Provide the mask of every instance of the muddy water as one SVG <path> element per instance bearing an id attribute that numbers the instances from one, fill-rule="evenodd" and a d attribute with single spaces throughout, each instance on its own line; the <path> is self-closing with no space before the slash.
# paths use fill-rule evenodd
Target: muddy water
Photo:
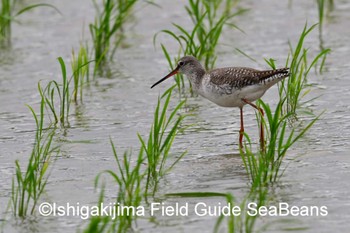
<path id="1" fill-rule="evenodd" d="M 85 92 L 83 105 L 71 108 L 71 128 L 57 133 L 62 152 L 53 165 L 44 200 L 61 204 L 69 203 L 92 204 L 98 199 L 93 184 L 95 176 L 103 169 L 116 169 L 109 142 L 111 136 L 121 154 L 125 149 L 133 148 L 136 153 L 139 146 L 136 133 L 146 135 L 151 124 L 153 111 L 158 95 L 172 85 L 170 80 L 151 91 L 149 87 L 169 70 L 159 47 L 155 51 L 152 42 L 154 34 L 160 30 L 171 28 L 171 21 L 185 26 L 189 21 L 181 3 L 161 0 L 162 9 L 150 6 L 139 9 L 129 27 L 126 42 L 129 46 L 117 52 L 111 78 L 102 78 L 93 83 Z M 348 28 L 350 3 L 339 0 L 330 20 L 325 22 L 323 46 L 332 48 L 332 52 L 327 61 L 327 70 L 321 77 L 311 73 L 310 80 L 315 86 L 308 98 L 321 96 L 308 105 L 316 114 L 326 110 L 322 117 L 302 141 L 290 151 L 286 160 L 288 167 L 280 185 L 276 191 L 276 199 L 296 206 L 328 206 L 328 217 L 293 217 L 285 218 L 267 217 L 259 219 L 257 228 L 269 225 L 268 232 L 281 232 L 293 229 L 303 232 L 344 232 L 349 228 L 348 220 L 350 216 L 349 153 L 350 126 L 349 115 L 349 82 L 347 78 L 350 32 Z M 25 103 L 38 108 L 39 97 L 36 87 L 39 80 L 59 79 L 60 71 L 56 57 L 61 56 L 69 60 L 71 48 L 77 46 L 84 32 L 87 38 L 86 25 L 93 20 L 93 8 L 90 1 L 51 1 L 64 15 L 59 15 L 51 10 L 42 8 L 22 16 L 20 25 L 13 25 L 13 49 L 0 52 L 0 162 L 0 208 L 2 216 L 8 220 L 3 232 L 75 232 L 78 228 L 82 229 L 86 222 L 78 217 L 38 217 L 19 224 L 9 216 L 3 215 L 11 195 L 11 181 L 14 170 L 14 162 L 17 158 L 24 165 L 29 156 L 34 138 L 34 121 Z M 238 131 L 239 127 L 239 110 L 221 108 L 199 97 L 188 99 L 190 113 L 194 114 L 186 123 L 197 123 L 174 141 L 174 154 L 187 150 L 188 154 L 162 182 L 159 195 L 172 192 L 201 192 L 205 191 L 230 192 L 240 200 L 248 190 L 248 180 L 237 152 Z M 275 58 L 280 66 L 284 64 L 288 50 L 288 38 L 294 45 L 306 21 L 310 23 L 317 22 L 316 5 L 311 1 L 293 1 L 291 8 L 282 1 L 245 1 L 244 6 L 250 8 L 250 12 L 236 19 L 237 24 L 246 34 L 230 29 L 224 30 L 222 43 L 218 50 L 219 58 L 216 66 L 246 66 L 266 68 L 262 58 Z M 141 219 L 138 225 L 142 232 L 211 232 L 217 219 L 213 217 L 200 217 L 192 214 L 188 217 L 157 217 L 158 225 Z M 257 129 L 254 112 L 247 107 L 245 113 L 246 131 L 257 141 Z M 171 205 L 177 202 L 193 204 L 202 201 L 213 204 L 223 200 L 214 198 L 203 200 L 169 198 L 164 202 Z M 306 42 L 312 55 L 319 50 L 320 43 L 316 29 Z M 167 37 L 159 36 L 160 40 L 174 53 L 178 46 Z M 263 99 L 273 105 L 276 101 L 276 88 L 272 88 Z M 234 51 L 239 48 L 259 61 L 258 65 Z M 115 187 L 111 182 L 107 189 L 111 194 Z"/>

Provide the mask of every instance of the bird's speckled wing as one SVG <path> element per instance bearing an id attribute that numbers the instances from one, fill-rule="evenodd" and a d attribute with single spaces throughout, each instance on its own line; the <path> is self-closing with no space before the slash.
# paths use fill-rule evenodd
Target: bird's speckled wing
<path id="1" fill-rule="evenodd" d="M 261 71 L 250 68 L 242 67 L 229 67 L 223 68 L 215 69 L 209 72 L 210 78 L 210 82 L 216 85 L 229 85 L 238 89 L 251 85 L 262 83 L 267 83 L 273 80 L 278 79 L 282 79 L 289 76 L 288 68 L 284 68 L 273 70 L 269 70 Z"/>

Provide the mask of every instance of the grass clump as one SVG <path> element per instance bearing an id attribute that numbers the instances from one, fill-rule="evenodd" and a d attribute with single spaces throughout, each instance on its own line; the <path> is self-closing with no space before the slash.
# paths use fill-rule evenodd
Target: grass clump
<path id="1" fill-rule="evenodd" d="M 48 83 L 43 90 L 39 82 L 39 90 L 41 97 L 45 99 L 47 107 L 52 114 L 54 119 L 53 121 L 55 125 L 56 124 L 60 123 L 62 127 L 69 126 L 68 119 L 69 112 L 70 108 L 71 96 L 69 84 L 71 80 L 68 80 L 67 75 L 66 66 L 64 60 L 59 56 L 58 60 L 60 64 L 62 76 L 62 84 L 59 84 L 57 81 L 53 80 Z M 58 95 L 58 103 L 56 98 Z M 58 108 L 57 105 L 58 104 Z"/>
<path id="2" fill-rule="evenodd" d="M 88 62 L 89 64 L 88 48 L 87 46 L 83 46 L 81 45 L 78 53 L 76 57 L 74 50 L 72 50 L 72 56 L 71 65 L 73 73 L 73 81 L 74 85 L 73 98 L 74 101 L 77 105 L 78 99 L 78 93 L 80 96 L 80 100 L 82 103 L 83 97 L 83 89 L 84 83 L 88 83 L 90 80 L 89 81 L 89 76 L 90 72 Z"/>
<path id="3" fill-rule="evenodd" d="M 260 207 L 265 205 L 269 202 L 268 195 L 268 189 L 265 187 L 251 187 L 251 188 L 247 195 L 239 203 L 236 199 L 232 193 L 210 192 L 193 192 L 171 193 L 164 195 L 169 198 L 173 197 L 182 198 L 195 198 L 196 200 L 200 200 L 205 203 L 206 198 L 212 202 L 212 198 L 224 198 L 224 202 L 219 202 L 224 206 L 229 206 L 229 211 L 222 209 L 222 213 L 218 212 L 219 216 L 213 230 L 214 233 L 222 232 L 237 233 L 245 232 L 248 233 L 255 232 L 255 225 L 256 221 L 259 217 L 259 214 L 249 212 L 248 206 L 251 202 L 255 204 L 254 208 L 258 209 Z M 226 219 L 226 226 L 223 224 Z"/>
<path id="4" fill-rule="evenodd" d="M 105 186 L 106 185 L 102 185 L 101 190 L 99 197 L 98 204 L 98 214 L 95 216 L 90 217 L 89 222 L 85 229 L 84 228 L 83 233 L 101 233 L 114 232 L 116 231 L 112 231 L 111 224 L 113 220 L 111 216 L 103 216 L 101 208 L 104 200 Z M 95 181 L 95 188 L 96 186 L 96 182 L 98 182 L 98 177 Z"/>
<path id="5" fill-rule="evenodd" d="M 117 195 L 116 204 L 119 206 L 131 206 L 136 208 L 143 203 L 147 204 L 149 191 L 153 186 L 153 196 L 156 191 L 159 180 L 168 171 L 174 167 L 185 154 L 184 152 L 169 165 L 167 165 L 167 162 L 172 144 L 179 131 L 180 124 L 185 116 L 178 116 L 180 110 L 185 101 L 180 102 L 168 115 L 171 95 L 175 86 L 173 86 L 162 95 L 158 100 L 154 115 L 154 119 L 153 124 L 150 130 L 148 141 L 138 135 L 141 145 L 136 161 L 132 161 L 132 154 L 129 152 L 125 152 L 122 158 L 118 156 L 113 142 L 111 141 L 113 152 L 117 165 L 117 171 L 108 170 L 101 173 L 96 177 L 95 184 L 96 188 L 102 174 L 109 174 L 117 184 Z M 114 219 L 109 216 L 104 216 L 100 214 L 91 218 L 88 226 L 84 231 L 85 233 L 92 232 L 131 232 L 135 226 L 138 215 L 125 213 L 119 215 Z M 104 201 L 104 187 L 100 194 L 99 204 Z"/>
<path id="6" fill-rule="evenodd" d="M 260 100 L 258 102 L 264 111 L 266 116 L 267 122 L 263 120 L 264 127 L 267 128 L 266 132 L 267 132 L 265 140 L 267 142 L 265 150 L 261 150 L 258 154 L 254 154 L 251 149 L 251 143 L 248 135 L 244 134 L 248 142 L 245 148 L 246 152 L 241 151 L 241 157 L 247 172 L 249 174 L 253 187 L 257 187 L 264 186 L 277 181 L 282 175 L 284 171 L 281 170 L 282 162 L 291 146 L 301 139 L 302 137 L 312 126 L 319 118 L 319 116 L 310 121 L 306 126 L 297 129 L 293 128 L 289 131 L 288 126 L 288 119 L 291 114 L 283 115 L 282 110 L 283 103 L 285 99 L 279 101 L 273 113 L 269 105 Z"/>
<path id="7" fill-rule="evenodd" d="M 329 49 L 324 49 L 320 52 L 310 61 L 309 54 L 309 50 L 304 47 L 304 41 L 312 30 L 318 25 L 316 23 L 309 28 L 305 25 L 297 44 L 294 50 L 290 43 L 290 54 L 287 59 L 286 66 L 290 68 L 290 76 L 286 79 L 282 80 L 279 85 L 279 94 L 281 100 L 285 99 L 285 102 L 283 110 L 291 116 L 297 117 L 297 110 L 301 108 L 305 103 L 309 102 L 309 101 L 301 103 L 302 98 L 309 93 L 310 89 L 306 89 L 311 86 L 308 83 L 308 76 L 312 68 L 317 68 L 319 61 L 320 63 L 318 70 L 322 73 L 327 55 L 332 51 Z M 273 60 L 267 63 L 273 68 L 275 67 Z"/>
<path id="8" fill-rule="evenodd" d="M 164 93 L 162 97 L 158 100 L 154 115 L 154 120 L 149 134 L 148 141 L 144 139 L 139 135 L 138 135 L 142 146 L 141 150 L 144 150 L 147 157 L 147 162 L 148 166 L 147 171 L 147 182 L 146 187 L 148 188 L 152 183 L 153 187 L 153 193 L 156 191 L 159 179 L 177 163 L 187 152 L 183 152 L 169 167 L 166 163 L 168 159 L 170 150 L 173 142 L 175 138 L 179 132 L 179 128 L 181 123 L 185 116 L 182 115 L 178 116 L 180 110 L 185 103 L 185 100 L 179 102 L 168 116 L 167 113 L 172 92 L 175 86 L 173 86 Z M 163 105 L 161 108 L 161 100 L 164 99 Z"/>
<path id="9" fill-rule="evenodd" d="M 10 46 L 11 40 L 11 27 L 12 7 L 12 0 L 1 0 L 0 17 L 0 46 L 1 48 L 5 47 Z"/>
<path id="10" fill-rule="evenodd" d="M 279 101 L 273 112 L 269 105 L 259 99 L 258 104 L 262 108 L 266 115 L 267 122 L 261 114 L 257 114 L 258 122 L 262 122 L 264 128 L 266 128 L 267 134 L 265 139 L 267 147 L 260 150 L 259 154 L 254 154 L 251 149 L 251 143 L 248 135 L 246 134 L 247 143 L 245 149 L 246 153 L 241 152 L 242 159 L 254 187 L 264 186 L 275 182 L 280 178 L 283 173 L 281 169 L 282 162 L 287 152 L 312 126 L 321 116 L 314 117 L 306 126 L 290 124 L 291 128 L 287 127 L 291 119 L 297 119 L 297 110 L 305 103 L 300 103 L 301 98 L 307 94 L 310 90 L 304 90 L 309 87 L 308 80 L 308 76 L 312 68 L 316 68 L 317 62 L 322 61 L 318 71 L 322 72 L 326 56 L 331 51 L 328 49 L 324 50 L 317 54 L 312 60 L 310 64 L 308 63 L 309 57 L 308 49 L 304 49 L 304 41 L 310 32 L 315 28 L 317 23 L 309 28 L 305 25 L 295 49 L 290 45 L 290 58 L 287 59 L 287 67 L 290 67 L 290 76 L 279 83 Z M 276 68 L 275 59 L 264 60 L 274 69 Z"/>
<path id="11" fill-rule="evenodd" d="M 320 37 L 322 34 L 322 29 L 325 16 L 330 13 L 330 12 L 334 10 L 334 0 L 316 0 L 318 10 L 319 22 L 319 29 Z M 326 10 L 326 14 L 325 12 Z"/>
<path id="12" fill-rule="evenodd" d="M 250 213 L 247 207 L 250 202 L 256 204 L 255 208 L 257 209 L 267 203 L 267 199 L 268 189 L 262 188 L 259 190 L 252 189 L 251 191 L 240 203 L 235 200 L 234 196 L 230 193 L 225 194 L 226 203 L 232 207 L 235 206 L 239 206 L 240 210 L 240 214 L 238 215 L 231 214 L 227 216 L 221 214 L 218 218 L 216 223 L 214 227 L 214 233 L 222 232 L 224 231 L 230 233 L 243 233 L 241 232 L 250 233 L 255 232 L 255 225 L 256 221 L 259 217 L 259 214 L 254 215 Z M 223 223 L 226 218 L 226 228 L 222 229 Z"/>
<path id="13" fill-rule="evenodd" d="M 32 113 L 36 123 L 36 133 L 34 145 L 28 162 L 27 169 L 23 172 L 18 160 L 16 160 L 16 173 L 12 181 L 12 193 L 11 202 L 14 216 L 25 217 L 29 214 L 34 214 L 35 208 L 39 200 L 45 189 L 48 179 L 47 171 L 51 161 L 51 154 L 56 151 L 57 152 L 56 148 L 51 147 L 54 134 L 54 130 L 45 131 L 43 127 L 44 117 L 45 100 L 42 98 L 40 108 L 40 115 L 38 116 L 30 106 L 29 108 Z"/>
<path id="14" fill-rule="evenodd" d="M 94 0 L 93 1 L 96 11 L 95 23 L 90 24 L 90 33 L 92 38 L 93 44 L 95 65 L 94 72 L 95 75 L 97 71 L 102 72 L 102 68 L 106 65 L 107 58 L 112 59 L 117 47 L 121 42 L 123 38 L 123 28 L 125 23 L 129 18 L 133 7 L 139 0 L 103 0 L 101 8 L 99 4 Z"/>
<path id="15" fill-rule="evenodd" d="M 211 70 L 214 66 L 217 58 L 216 53 L 216 48 L 225 25 L 237 28 L 234 24 L 230 23 L 230 19 L 243 13 L 247 10 L 242 9 L 232 12 L 234 2 L 227 1 L 225 2 L 221 0 L 217 1 L 193 0 L 188 0 L 188 6 L 185 7 L 186 11 L 191 19 L 193 25 L 192 29 L 188 30 L 184 27 L 174 23 L 173 24 L 178 32 L 170 30 L 162 30 L 161 33 L 165 33 L 175 39 L 178 43 L 180 47 L 177 57 L 174 58 L 175 63 L 180 58 L 180 54 L 187 55 L 192 55 L 204 62 L 204 67 Z M 172 61 L 166 48 L 163 44 L 161 44 L 162 50 L 168 61 L 171 68 L 173 68 Z M 176 80 L 179 89 L 184 87 L 184 82 L 182 76 L 177 76 Z M 156 41 L 157 33 L 154 37 L 154 44 Z"/>
<path id="16" fill-rule="evenodd" d="M 66 65 L 63 58 L 59 57 L 58 60 L 60 65 L 62 78 L 62 83 L 58 83 L 56 80 L 49 81 L 47 85 L 43 88 L 39 82 L 39 92 L 41 96 L 45 99 L 46 103 L 46 107 L 53 117 L 53 123 L 56 124 L 60 123 L 61 127 L 69 127 L 69 119 L 70 105 L 73 100 L 76 104 L 78 101 L 78 93 L 80 93 L 80 100 L 82 103 L 83 89 L 83 85 L 85 80 L 89 81 L 89 63 L 87 55 L 87 47 L 81 47 L 77 58 L 76 59 L 73 51 L 73 57 L 72 62 L 73 74 L 69 79 L 67 73 Z M 71 85 L 72 79 L 74 83 L 73 91 L 71 91 Z"/>
<path id="17" fill-rule="evenodd" d="M 1 0 L 0 5 L 0 48 L 6 48 L 11 46 L 11 36 L 12 32 L 11 27 L 13 21 L 16 21 L 17 17 L 26 12 L 34 8 L 39 7 L 43 7 L 43 6 L 52 8 L 59 12 L 57 8 L 50 4 L 43 3 L 37 4 L 33 4 L 23 8 L 20 10 L 16 12 L 14 12 L 17 0 Z"/>
<path id="18" fill-rule="evenodd" d="M 289 124 L 291 118 L 296 117 L 296 111 L 302 106 L 300 99 L 310 91 L 305 89 L 309 87 L 308 80 L 308 76 L 312 68 L 317 68 L 318 61 L 322 61 L 318 72 L 322 71 L 326 57 L 330 50 L 326 49 L 317 54 L 309 64 L 309 56 L 308 49 L 304 49 L 304 40 L 317 24 L 308 28 L 306 24 L 295 49 L 290 45 L 290 54 L 285 65 L 290 68 L 291 76 L 279 83 L 279 102 L 274 110 L 267 104 L 260 99 L 257 104 L 265 113 L 265 118 L 261 113 L 257 113 L 257 121 L 262 123 L 266 133 L 264 140 L 266 147 L 261 148 L 257 153 L 252 152 L 252 144 L 248 135 L 244 134 L 247 142 L 245 146 L 245 153 L 242 149 L 240 152 L 243 163 L 247 173 L 251 181 L 251 190 L 240 206 L 243 211 L 248 203 L 254 202 L 257 208 L 268 205 L 270 201 L 268 198 L 270 187 L 280 179 L 286 168 L 283 167 L 283 161 L 289 149 L 300 140 L 319 118 L 322 114 L 317 116 L 312 119 L 304 126 L 301 122 L 299 125 Z M 253 216 L 244 211 L 244 216 L 237 217 L 233 216 L 228 216 L 228 223 L 227 232 L 254 232 L 255 223 L 260 215 Z M 224 217 L 222 215 L 218 220 L 217 224 L 215 228 L 215 232 L 219 232 L 219 228 L 223 221 Z M 271 59 L 265 59 L 272 69 L 276 69 L 275 60 Z M 232 197 L 228 196 L 226 201 L 233 202 Z"/>
<path id="19" fill-rule="evenodd" d="M 140 151 L 134 166 L 131 165 L 131 152 L 125 152 L 122 158 L 119 158 L 112 140 L 110 140 L 117 165 L 116 171 L 110 170 L 106 170 L 98 175 L 95 180 L 95 187 L 97 187 L 102 174 L 109 174 L 118 185 L 117 197 L 115 201 L 115 208 L 130 207 L 134 207 L 135 209 L 142 204 L 141 203 L 144 193 L 144 186 L 142 186 L 142 182 L 144 179 L 146 173 L 142 171 L 141 166 L 145 158 L 143 155 L 143 150 Z M 132 229 L 137 218 L 137 214 L 130 212 L 126 209 L 122 209 L 120 213 L 115 216 L 105 216 L 100 212 L 98 216 L 92 217 L 88 226 L 84 231 L 85 233 L 92 232 L 127 232 Z M 99 204 L 100 207 L 103 202 L 104 198 L 104 187 L 103 187 L 100 195 Z"/>
<path id="20" fill-rule="evenodd" d="M 224 25 L 227 25 L 238 28 L 233 24 L 228 22 L 230 19 L 247 11 L 240 9 L 233 13 L 231 4 L 227 0 L 225 5 L 223 0 L 216 1 L 194 0 L 188 0 L 189 5 L 185 7 L 186 10 L 191 19 L 194 26 L 191 31 L 187 31 L 182 27 L 176 24 L 173 25 L 182 33 L 179 35 L 174 37 L 174 34 L 169 34 L 172 36 L 179 41 L 185 55 L 192 55 L 196 57 L 200 60 L 204 61 L 204 67 L 207 69 L 211 69 L 214 67 L 217 57 L 215 53 Z"/>

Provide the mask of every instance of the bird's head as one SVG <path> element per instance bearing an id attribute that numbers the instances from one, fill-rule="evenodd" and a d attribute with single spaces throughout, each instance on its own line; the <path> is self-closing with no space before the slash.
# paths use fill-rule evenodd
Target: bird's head
<path id="1" fill-rule="evenodd" d="M 159 84 L 170 77 L 178 73 L 185 74 L 183 75 L 190 76 L 199 70 L 203 70 L 203 68 L 199 61 L 194 57 L 192 56 L 184 56 L 178 61 L 177 66 L 176 68 L 163 78 L 151 86 L 151 88 L 152 88 Z"/>

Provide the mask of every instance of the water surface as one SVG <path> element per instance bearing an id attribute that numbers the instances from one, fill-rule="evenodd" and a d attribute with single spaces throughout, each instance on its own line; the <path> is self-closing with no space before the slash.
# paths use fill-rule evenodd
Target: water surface
<path id="1" fill-rule="evenodd" d="M 153 46 L 153 35 L 162 29 L 172 29 L 172 22 L 187 26 L 189 22 L 183 3 L 168 0 L 159 2 L 163 8 L 151 6 L 139 7 L 127 31 L 126 48 L 118 50 L 112 68 L 112 77 L 99 79 L 84 91 L 84 104 L 71 107 L 71 128 L 57 132 L 62 152 L 53 165 L 44 199 L 50 202 L 92 204 L 97 201 L 97 194 L 94 190 L 94 178 L 101 170 L 116 169 L 109 140 L 111 136 L 120 154 L 125 150 L 132 148 L 136 156 L 139 144 L 136 134 L 147 135 L 153 119 L 153 112 L 159 94 L 172 85 L 172 81 L 165 82 L 150 91 L 149 86 L 168 72 L 168 65 L 158 45 L 156 51 Z M 298 206 L 327 205 L 329 212 L 327 217 L 260 218 L 256 228 L 272 223 L 268 232 L 282 232 L 300 228 L 302 232 L 346 232 L 350 215 L 349 206 L 349 134 L 349 81 L 347 77 L 350 33 L 348 25 L 350 4 L 345 1 L 338 1 L 331 19 L 325 21 L 322 46 L 333 49 L 327 60 L 326 72 L 320 76 L 311 72 L 309 82 L 315 84 L 312 93 L 305 99 L 320 96 L 308 106 L 317 114 L 327 110 L 306 136 L 291 149 L 286 160 L 288 167 L 276 192 L 276 199 Z M 33 146 L 35 123 L 25 103 L 38 108 L 40 99 L 37 89 L 37 81 L 60 80 L 60 69 L 56 58 L 60 56 L 69 61 L 71 48 L 77 48 L 83 34 L 88 38 L 87 24 L 93 20 L 94 10 L 90 1 L 49 1 L 64 13 L 60 15 L 50 9 L 39 8 L 20 17 L 21 23 L 13 26 L 13 45 L 11 50 L 1 51 L 0 73 L 0 176 L 0 210 L 3 215 L 11 196 L 11 181 L 14 171 L 14 161 L 18 159 L 25 165 Z M 174 141 L 173 151 L 175 155 L 187 150 L 188 154 L 162 182 L 159 195 L 175 192 L 230 192 L 240 201 L 248 191 L 248 180 L 238 153 L 239 110 L 219 107 L 200 97 L 192 97 L 187 100 L 192 117 L 186 119 L 186 124 L 196 123 Z M 218 49 L 217 67 L 228 66 L 246 66 L 258 68 L 268 68 L 262 58 L 276 58 L 278 66 L 283 66 L 288 52 L 288 40 L 295 44 L 307 19 L 309 24 L 317 22 L 317 8 L 313 1 L 292 1 L 290 8 L 285 1 L 246 1 L 241 5 L 251 9 L 248 13 L 235 19 L 235 23 L 244 30 L 244 34 L 234 29 L 226 28 L 223 33 L 222 42 Z M 158 225 L 141 218 L 138 225 L 141 232 L 211 232 L 217 219 L 213 217 L 199 217 L 193 214 L 188 217 L 171 218 L 158 216 Z M 82 229 L 87 222 L 77 217 L 37 217 L 22 226 L 8 215 L 9 223 L 5 225 L 4 232 L 75 232 L 78 228 Z M 246 130 L 256 143 L 258 134 L 254 111 L 246 106 L 245 111 Z M 320 41 L 316 29 L 306 41 L 312 55 L 319 51 Z M 176 43 L 168 37 L 161 35 L 158 39 L 175 54 L 178 48 Z M 262 99 L 272 105 L 276 104 L 277 88 L 273 87 Z M 177 198 L 162 199 L 169 204 L 188 202 L 192 204 L 202 200 Z M 237 53 L 235 47 L 240 49 L 258 60 L 258 64 Z M 203 200 L 209 203 L 224 201 L 218 197 Z M 110 182 L 109 193 L 113 197 L 114 184 Z"/>

